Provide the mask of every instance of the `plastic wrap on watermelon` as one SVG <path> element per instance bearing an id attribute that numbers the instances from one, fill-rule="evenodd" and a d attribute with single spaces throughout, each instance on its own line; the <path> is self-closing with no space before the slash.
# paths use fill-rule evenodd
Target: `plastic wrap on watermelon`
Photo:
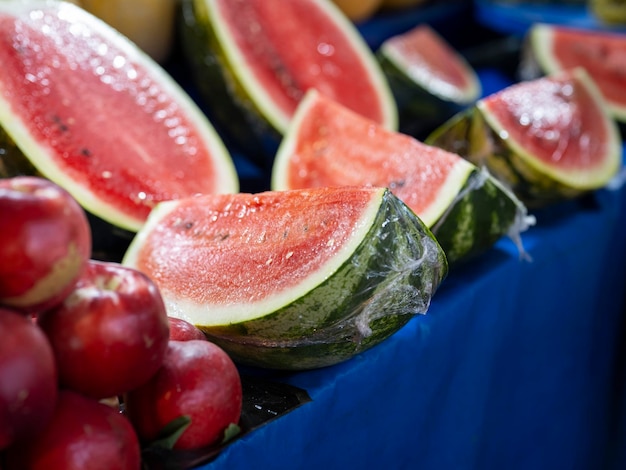
<path id="1" fill-rule="evenodd" d="M 309 369 L 332 365 L 346 360 L 386 339 L 416 315 L 426 313 L 434 294 L 446 275 L 448 267 L 444 252 L 431 232 L 411 210 L 387 189 L 368 187 L 336 187 L 217 196 L 211 195 L 165 203 L 157 207 L 126 253 L 124 263 L 141 269 L 158 282 L 170 315 L 184 318 L 200 327 L 210 339 L 225 349 L 240 364 L 276 369 Z"/>
<path id="2" fill-rule="evenodd" d="M 536 223 L 536 218 L 529 213 L 525 205 L 507 188 L 491 175 L 486 167 L 473 170 L 466 183 L 444 213 L 432 227 L 432 231 L 444 248 L 450 262 L 465 262 L 485 252 L 504 234 L 510 238 L 518 249 L 520 259 L 531 260 L 530 256 L 524 249 L 521 234 Z M 464 221 L 463 226 L 453 223 L 456 221 Z M 463 216 L 464 213 L 470 213 L 471 217 Z"/>

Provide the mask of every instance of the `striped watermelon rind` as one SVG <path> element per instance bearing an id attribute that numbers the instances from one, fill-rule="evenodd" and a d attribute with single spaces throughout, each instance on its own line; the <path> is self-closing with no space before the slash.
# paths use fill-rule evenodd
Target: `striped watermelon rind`
<path id="1" fill-rule="evenodd" d="M 332 262 L 308 280 L 289 292 L 289 296 L 264 306 L 251 303 L 232 310 L 223 315 L 215 313 L 219 307 L 191 302 L 169 292 L 167 286 L 160 286 L 170 315 L 184 317 L 203 330 L 209 339 L 222 347 L 239 363 L 258 367 L 288 370 L 302 370 L 323 367 L 343 362 L 383 341 L 407 323 L 413 316 L 427 312 L 432 297 L 447 274 L 448 265 L 443 251 L 430 231 L 414 213 L 388 190 L 381 188 L 366 188 L 371 194 L 371 202 L 358 224 L 359 232 Z M 131 245 L 124 259 L 124 265 L 137 266 L 138 254 L 151 232 L 158 231 L 160 222 L 174 209 L 177 201 L 158 206 Z M 321 191 L 353 191 L 351 188 L 324 188 L 319 190 L 278 192 L 285 195 Z M 171 268 L 189 270 L 190 283 L 196 266 L 175 266 Z M 174 246 L 164 245 L 163 249 L 178 249 Z M 219 315 L 219 320 L 209 320 L 213 315 Z M 303 202 L 302 211 L 309 210 Z"/>
<path id="2" fill-rule="evenodd" d="M 562 171 L 552 166 L 548 167 L 524 148 L 523 144 L 515 141 L 484 104 L 484 98 L 478 101 L 476 105 L 452 117 L 429 135 L 424 142 L 459 154 L 479 167 L 484 167 L 525 205 L 530 208 L 538 208 L 568 199 L 572 199 L 605 186 L 617 172 L 621 164 L 621 149 L 618 127 L 604 106 L 604 101 L 593 81 L 582 68 L 564 72 L 576 80 L 592 95 L 601 112 L 607 133 L 607 154 L 600 168 L 588 167 L 574 172 Z"/>
<path id="3" fill-rule="evenodd" d="M 183 50 L 191 67 L 201 95 L 216 118 L 235 145 L 254 156 L 272 156 L 280 139 L 288 127 L 291 117 L 277 107 L 250 71 L 220 16 L 217 3 L 204 0 L 183 0 L 181 29 Z M 398 113 L 396 103 L 386 78 L 377 61 L 374 54 L 356 28 L 331 1 L 324 0 L 311 2 L 330 19 L 343 33 L 366 70 L 384 116 L 382 125 L 394 129 L 398 127 Z M 302 95 L 307 91 L 301 90 Z"/>
<path id="4" fill-rule="evenodd" d="M 505 234 L 517 245 L 521 258 L 528 257 L 521 242 L 520 235 L 535 223 L 535 218 L 529 214 L 525 205 L 509 190 L 490 174 L 486 168 L 474 168 L 464 185 L 446 211 L 431 228 L 433 233 L 445 252 L 450 265 L 473 259 L 494 245 Z"/>
<path id="5" fill-rule="evenodd" d="M 112 203 L 96 191 L 101 187 L 87 185 L 88 178 L 70 177 L 51 155 L 50 150 L 51 142 L 59 137 L 50 137 L 49 141 L 36 139 L 31 131 L 33 127 L 47 125 L 50 129 L 54 126 L 46 121 L 57 110 L 49 109 L 49 115 L 43 116 L 40 123 L 26 122 L 13 112 L 11 105 L 0 91 L 0 177 L 9 177 L 21 174 L 35 174 L 50 179 L 66 189 L 97 221 L 113 231 L 135 233 L 145 220 L 128 209 L 137 207 L 148 208 L 153 195 L 157 200 L 161 195 L 156 188 L 168 187 L 166 179 L 148 187 L 132 188 L 124 204 Z M 29 1 L 12 0 L 0 2 L 0 13 L 4 12 L 19 19 L 28 18 L 31 12 L 40 12 L 32 18 L 58 17 L 64 21 L 64 27 L 73 23 L 80 39 L 86 30 L 94 38 L 91 47 L 99 40 L 103 42 L 98 52 L 107 51 L 107 45 L 119 49 L 122 62 L 140 67 L 158 85 L 157 90 L 171 98 L 199 136 L 198 146 L 207 149 L 215 174 L 211 190 L 217 192 L 236 192 L 239 188 L 238 176 L 229 152 L 205 115 L 182 88 L 163 68 L 131 42 L 104 22 L 80 8 L 67 2 L 41 0 Z M 103 135 L 107 132 L 107 96 L 100 96 L 102 109 L 98 116 Z M 68 46 L 62 53 L 73 59 L 94 51 L 88 50 L 72 51 Z M 70 97 L 76 102 L 63 103 L 64 110 L 85 105 L 80 95 Z M 119 68 L 114 63 L 102 59 L 101 67 L 104 72 Z M 57 122 L 57 127 L 66 135 L 71 135 L 73 126 Z M 163 133 L 173 139 L 172 126 L 163 122 Z M 124 171 L 133 169 L 133 159 L 128 159 Z M 118 142 L 120 135 L 109 135 L 111 142 Z M 119 93 L 111 84 L 111 99 Z M 112 178 L 101 176 L 103 187 Z M 55 30 L 50 28 L 51 41 L 55 40 Z M 6 97 L 16 93 L 12 90 L 5 90 Z M 145 196 L 145 202 L 138 197 L 137 192 Z M 69 161 L 75 154 L 64 155 Z M 138 113 L 142 111 L 140 104 L 136 103 Z M 109 187 L 115 188 L 119 185 L 118 181 Z M 186 168 L 181 162 L 181 170 Z M 36 44 L 32 49 L 39 50 Z M 59 84 L 52 83 L 51 88 Z M 147 118 L 157 120 L 155 116 Z M 32 96 L 25 98 L 32 101 Z"/>

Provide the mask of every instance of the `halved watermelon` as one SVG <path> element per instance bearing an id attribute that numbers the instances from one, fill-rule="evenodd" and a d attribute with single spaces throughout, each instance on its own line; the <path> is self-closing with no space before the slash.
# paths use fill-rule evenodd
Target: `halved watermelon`
<path id="1" fill-rule="evenodd" d="M 531 27 L 527 35 L 520 76 L 525 79 L 532 79 L 544 74 L 550 74 L 580 66 L 585 68 L 601 91 L 612 115 L 621 122 L 626 122 L 626 34 L 597 30 L 592 30 L 549 24 L 538 23 Z"/>
<path id="2" fill-rule="evenodd" d="M 462 55 L 432 28 L 425 23 L 419 25 L 408 31 L 391 37 L 384 41 L 377 52 L 377 56 L 387 77 L 399 108 L 400 118 L 400 129 L 406 132 L 417 133 L 428 125 L 439 124 L 480 98 L 482 91 L 482 86 L 475 71 Z M 420 129 L 414 130 L 418 125 Z"/>
<path id="3" fill-rule="evenodd" d="M 344 187 L 228 195 L 208 195 L 161 203 L 154 210 L 129 247 L 122 263 L 141 270 L 154 279 L 163 295 L 169 315 L 185 319 L 196 325 L 240 363 L 276 369 L 308 369 L 331 365 L 345 360 L 379 343 L 399 329 L 416 314 L 426 313 L 431 299 L 447 272 L 445 256 L 431 233 L 406 205 L 384 188 Z"/>
<path id="4" fill-rule="evenodd" d="M 425 140 L 429 143 L 459 154 L 479 166 L 486 166 L 493 175 L 510 187 L 527 206 L 536 207 L 575 197 L 606 185 L 620 169 L 622 157 L 621 144 L 616 123 L 609 114 L 600 91 L 584 69 L 578 68 L 534 80 L 517 83 L 482 99 L 472 108 L 450 119 Z"/>
<path id="5" fill-rule="evenodd" d="M 260 154 L 272 155 L 280 137 L 285 131 L 300 99 L 310 87 L 318 88 L 355 111 L 389 128 L 397 128 L 397 108 L 385 77 L 375 57 L 354 25 L 331 0 L 184 0 L 183 5 L 183 20 L 184 50 L 195 73 L 197 83 L 211 110 L 235 143 L 255 157 Z"/>
<path id="6" fill-rule="evenodd" d="M 66 2 L 6 0 L 0 4 L 0 177 L 20 173 L 38 173 L 52 180 L 69 191 L 87 211 L 115 226 L 133 232 L 142 226 L 151 209 L 160 201 L 201 193 L 238 192 L 238 178 L 232 161 L 220 138 L 202 112 L 168 74 L 136 46 L 103 22 L 76 6 Z"/>
<path id="7" fill-rule="evenodd" d="M 488 248 L 503 235 L 509 233 L 515 238 L 527 226 L 526 209 L 513 195 L 488 174 L 457 155 L 423 143 L 409 136 L 385 129 L 314 90 L 310 90 L 301 103 L 289 129 L 277 152 L 272 173 L 272 190 L 296 189 L 345 185 L 365 185 L 387 187 L 416 213 L 433 232 L 451 264 L 474 256 Z"/>

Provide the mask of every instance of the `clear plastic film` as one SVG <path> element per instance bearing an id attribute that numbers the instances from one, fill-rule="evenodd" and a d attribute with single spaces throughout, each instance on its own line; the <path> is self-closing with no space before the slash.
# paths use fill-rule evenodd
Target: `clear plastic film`
<path id="1" fill-rule="evenodd" d="M 502 236 L 508 236 L 515 244 L 519 252 L 520 259 L 531 260 L 523 246 L 521 234 L 536 222 L 534 216 L 529 214 L 525 205 L 507 188 L 499 181 L 492 176 L 486 167 L 482 166 L 470 174 L 466 183 L 433 227 L 433 232 L 441 244 L 451 264 L 467 259 L 487 250 Z"/>

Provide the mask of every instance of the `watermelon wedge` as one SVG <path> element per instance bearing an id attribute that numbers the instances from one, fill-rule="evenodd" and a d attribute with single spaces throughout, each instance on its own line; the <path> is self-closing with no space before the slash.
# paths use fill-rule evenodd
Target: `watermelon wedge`
<path id="1" fill-rule="evenodd" d="M 389 128 L 397 128 L 397 108 L 385 77 L 373 53 L 352 22 L 329 0 L 298 0 L 287 2 L 280 0 L 183 0 L 183 49 L 194 72 L 200 91 L 226 134 L 252 157 L 264 154 L 272 156 L 300 100 L 309 88 L 318 88 L 350 108 Z"/>
<path id="2" fill-rule="evenodd" d="M 69 191 L 88 212 L 116 227 L 133 232 L 142 226 L 150 211 L 158 202 L 201 193 L 238 192 L 238 179 L 233 162 L 217 133 L 197 106 L 166 72 L 135 45 L 103 22 L 75 5 L 64 2 L 7 0 L 0 3 L 0 177 L 23 173 L 37 173 L 52 180 Z"/>
<path id="3" fill-rule="evenodd" d="M 239 363 L 275 369 L 302 370 L 332 365 L 346 360 L 386 339 L 417 314 L 426 313 L 431 299 L 447 272 L 445 255 L 431 233 L 407 206 L 384 188 L 344 187 L 228 195 L 207 195 L 161 203 L 154 210 L 129 247 L 122 263 L 147 273 L 159 285 L 169 314 L 191 322 L 202 329 L 210 339 L 220 345 Z"/>
<path id="4" fill-rule="evenodd" d="M 387 187 L 416 213 L 433 232 L 446 254 L 450 264 L 471 258 L 484 251 L 505 234 L 510 234 L 515 240 L 531 221 L 527 217 L 525 207 L 495 179 L 458 155 L 425 144 L 410 136 L 385 129 L 314 90 L 310 90 L 300 104 L 290 127 L 277 152 L 272 173 L 272 189 L 278 190 L 347 185 L 365 185 Z"/>
<path id="5" fill-rule="evenodd" d="M 406 32 L 391 37 L 384 41 L 377 52 L 377 56 L 383 70 L 388 79 L 399 109 L 400 130 L 418 135 L 419 130 L 411 130 L 417 127 L 424 128 L 428 126 L 437 125 L 476 101 L 481 96 L 482 86 L 475 71 L 462 55 L 432 28 L 424 22 Z"/>
<path id="6" fill-rule="evenodd" d="M 576 197 L 604 186 L 616 175 L 622 164 L 621 143 L 616 123 L 611 117 L 599 89 L 582 67 L 533 80 L 517 83 L 478 101 L 474 107 L 451 118 L 426 139 L 426 143 L 457 153 L 479 166 L 484 166 L 507 186 L 529 207 L 539 207 Z"/>
<path id="7" fill-rule="evenodd" d="M 591 30 L 557 25 L 537 23 L 530 28 L 526 38 L 520 75 L 525 79 L 533 79 L 545 74 L 553 74 L 559 71 L 582 66 L 593 79 L 600 90 L 614 118 L 622 122 L 626 122 L 626 34 L 599 30 Z"/>

